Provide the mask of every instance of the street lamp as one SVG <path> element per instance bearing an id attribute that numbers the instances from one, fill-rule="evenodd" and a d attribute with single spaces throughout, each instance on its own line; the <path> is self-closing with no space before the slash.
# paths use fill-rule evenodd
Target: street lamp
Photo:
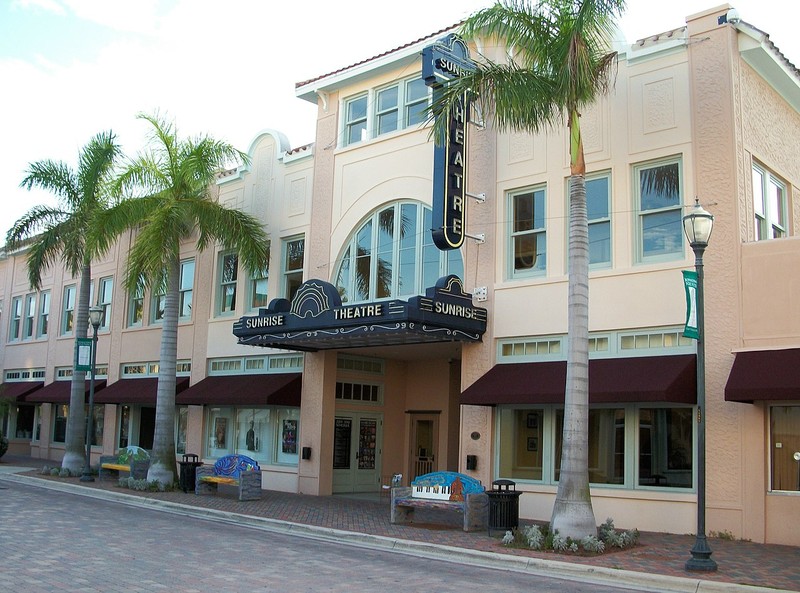
<path id="1" fill-rule="evenodd" d="M 87 421 L 86 444 L 86 451 L 85 466 L 79 481 L 86 482 L 93 482 L 94 479 L 92 475 L 90 461 L 93 425 L 94 388 L 95 388 L 96 364 L 96 354 L 98 338 L 98 331 L 103 315 L 103 307 L 95 306 L 89 308 L 89 322 L 93 329 L 91 356 L 91 375 L 89 395 L 89 409 Z"/>
<path id="2" fill-rule="evenodd" d="M 712 572 L 717 570 L 717 564 L 711 557 L 712 552 L 708 544 L 705 531 L 705 499 L 706 457 L 705 434 L 705 360 L 703 262 L 703 255 L 709 241 L 713 226 L 713 216 L 701 207 L 697 197 L 695 205 L 683 219 L 684 232 L 695 255 L 695 265 L 697 277 L 696 308 L 698 338 L 696 343 L 697 353 L 697 418 L 698 426 L 697 511 L 697 529 L 695 543 L 691 550 L 692 557 L 686 561 L 685 568 L 690 571 Z"/>

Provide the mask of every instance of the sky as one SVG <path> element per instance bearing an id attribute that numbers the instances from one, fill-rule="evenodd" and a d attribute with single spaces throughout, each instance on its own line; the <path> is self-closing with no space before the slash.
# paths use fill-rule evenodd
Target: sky
<path id="1" fill-rule="evenodd" d="M 76 168 L 79 151 L 100 131 L 113 130 L 125 153 L 133 156 L 144 147 L 149 124 L 135 117 L 138 113 L 159 114 L 174 122 L 181 137 L 207 134 L 245 151 L 260 132 L 268 128 L 284 133 L 293 148 L 314 141 L 316 106 L 295 96 L 295 84 L 347 66 L 449 27 L 474 11 L 490 5 L 492 0 L 409 0 L 378 13 L 375 0 L 293 2 L 271 0 L 0 0 L 0 215 L 0 246 L 13 222 L 37 204 L 57 205 L 55 197 L 41 190 L 28 190 L 18 187 L 31 163 L 49 158 Z M 723 3 L 718 0 L 629 0 L 619 26 L 627 43 L 685 25 L 685 17 Z M 742 19 L 764 31 L 793 64 L 800 64 L 800 40 L 789 7 L 795 0 L 730 0 Z"/>

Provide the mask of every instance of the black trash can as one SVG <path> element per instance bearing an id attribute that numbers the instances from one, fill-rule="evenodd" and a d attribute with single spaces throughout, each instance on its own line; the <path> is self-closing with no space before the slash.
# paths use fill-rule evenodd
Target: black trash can
<path id="1" fill-rule="evenodd" d="M 523 493 L 515 491 L 515 482 L 504 479 L 492 481 L 493 489 L 486 492 L 489 500 L 489 511 L 488 532 L 490 536 L 493 531 L 500 531 L 504 533 L 509 530 L 516 529 L 519 524 L 519 496 Z"/>
<path id="2" fill-rule="evenodd" d="M 179 485 L 185 494 L 189 491 L 194 492 L 195 488 L 196 474 L 196 468 L 202 464 L 202 462 L 198 461 L 198 456 L 194 454 L 185 454 L 182 461 L 178 462 L 180 466 Z"/>

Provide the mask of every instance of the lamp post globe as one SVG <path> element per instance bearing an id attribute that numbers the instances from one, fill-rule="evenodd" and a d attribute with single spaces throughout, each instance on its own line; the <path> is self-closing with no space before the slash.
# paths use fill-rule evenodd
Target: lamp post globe
<path id="1" fill-rule="evenodd" d="M 712 552 L 707 541 L 705 527 L 706 467 L 705 420 L 705 345 L 704 322 L 704 288 L 703 255 L 712 233 L 714 217 L 700 206 L 699 199 L 696 199 L 695 205 L 688 214 L 683 217 L 683 227 L 688 241 L 694 252 L 697 278 L 696 305 L 698 338 L 696 343 L 697 353 L 697 445 L 698 449 L 697 460 L 697 526 L 695 542 L 691 550 L 691 557 L 686 561 L 685 568 L 690 571 L 712 572 L 717 570 L 717 563 L 711 558 Z"/>
<path id="2" fill-rule="evenodd" d="M 89 308 L 89 322 L 93 331 L 92 337 L 91 358 L 91 371 L 87 420 L 85 465 L 79 481 L 86 482 L 90 482 L 94 481 L 91 469 L 91 450 L 93 427 L 93 420 L 94 394 L 96 370 L 96 354 L 98 338 L 98 330 L 101 323 L 104 311 L 102 307 L 94 306 Z"/>

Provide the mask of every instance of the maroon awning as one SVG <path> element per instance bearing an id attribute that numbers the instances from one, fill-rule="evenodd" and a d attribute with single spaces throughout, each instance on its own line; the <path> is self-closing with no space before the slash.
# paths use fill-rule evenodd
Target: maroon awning
<path id="1" fill-rule="evenodd" d="M 30 403 L 45 403 L 70 404 L 71 384 L 73 383 L 69 380 L 62 380 L 53 382 L 32 393 L 26 395 L 24 401 Z M 97 379 L 95 382 L 95 395 L 106 387 L 106 379 Z M 84 398 L 85 402 L 88 402 L 91 380 L 85 381 Z"/>
<path id="2" fill-rule="evenodd" d="M 735 353 L 735 359 L 725 389 L 725 400 L 729 401 L 750 403 L 761 400 L 800 400 L 800 348 L 792 349 L 742 352 Z"/>
<path id="3" fill-rule="evenodd" d="M 25 396 L 41 388 L 45 384 L 39 381 L 37 382 L 25 381 L 27 382 L 7 382 L 0 385 L 0 398 L 14 400 L 24 400 Z"/>
<path id="4" fill-rule="evenodd" d="M 299 407 L 301 399 L 302 377 L 301 373 L 281 373 L 279 374 L 258 374 L 209 376 L 189 388 L 176 397 L 176 403 L 183 405 L 202 405 L 206 404 L 221 405 L 279 405 Z"/>
<path id="5" fill-rule="evenodd" d="M 696 357 L 692 355 L 595 359 L 589 361 L 589 400 L 591 404 L 652 402 L 696 404 Z M 566 378 L 566 361 L 549 362 L 498 364 L 463 392 L 460 399 L 461 404 L 482 405 L 511 404 L 563 404 Z"/>
<path id="6" fill-rule="evenodd" d="M 99 394 L 95 398 L 95 403 L 128 404 L 156 404 L 157 378 L 152 377 L 134 379 L 130 378 L 121 379 L 109 385 Z M 176 377 L 176 395 L 189 387 L 189 377 Z"/>

